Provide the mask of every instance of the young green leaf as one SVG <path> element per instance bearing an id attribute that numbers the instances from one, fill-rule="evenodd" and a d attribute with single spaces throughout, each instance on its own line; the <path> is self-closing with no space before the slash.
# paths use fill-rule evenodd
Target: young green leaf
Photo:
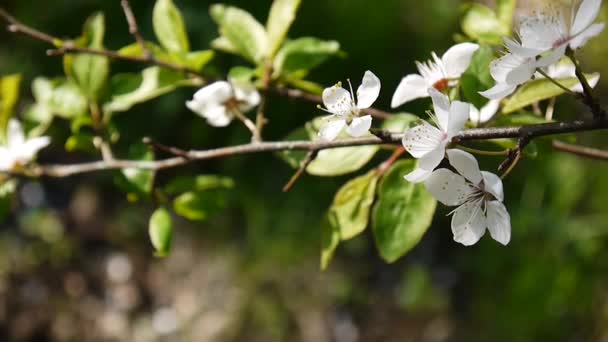
<path id="1" fill-rule="evenodd" d="M 12 75 L 8 75 L 0 78 L 0 141 L 4 141 L 9 120 L 14 115 L 13 111 L 19 97 L 19 88 L 21 81 L 21 75 L 16 74 Z"/>
<path id="2" fill-rule="evenodd" d="M 304 37 L 286 42 L 279 51 L 274 61 L 274 78 L 280 75 L 287 76 L 293 76 L 294 72 L 309 71 L 324 62 L 330 57 L 337 54 L 340 50 L 340 46 L 338 42 L 334 41 L 325 41 L 312 37 Z"/>
<path id="3" fill-rule="evenodd" d="M 226 204 L 224 193 L 220 191 L 191 191 L 182 194 L 175 199 L 173 205 L 174 211 L 179 215 L 189 220 L 196 221 L 202 221 L 207 219 L 208 217 L 224 208 Z"/>
<path id="4" fill-rule="evenodd" d="M 464 33 L 471 38 L 483 43 L 492 44 L 502 44 L 502 37 L 509 34 L 509 32 L 504 32 L 504 27 L 498 19 L 495 12 L 491 9 L 484 5 L 475 3 L 465 5 L 467 6 L 461 23 L 461 27 Z"/>
<path id="5" fill-rule="evenodd" d="M 142 195 L 149 195 L 152 189 L 154 177 L 154 172 L 151 170 L 147 170 L 131 168 L 121 170 L 122 174 L 131 186 L 133 195 L 141 196 Z M 129 150 L 129 160 L 150 161 L 154 159 L 154 155 L 148 146 L 142 143 L 132 144 Z"/>
<path id="6" fill-rule="evenodd" d="M 372 170 L 366 174 L 355 178 L 346 183 L 335 195 L 332 205 L 329 210 L 334 214 L 340 232 L 341 240 L 347 240 L 352 239 L 364 231 L 368 224 L 369 220 L 371 207 L 374 201 L 376 186 L 378 178 L 376 170 Z"/>
<path id="7" fill-rule="evenodd" d="M 512 32 L 512 27 L 515 9 L 517 4 L 517 0 L 496 0 L 496 10 L 497 18 L 500 23 L 503 32 Z"/>
<path id="8" fill-rule="evenodd" d="M 547 79 L 541 78 L 540 79 L 532 80 L 521 87 L 510 97 L 504 102 L 503 113 L 506 114 L 511 113 L 537 102 L 555 97 L 563 94 L 565 91 Z M 557 81 L 567 88 L 571 88 L 579 83 L 578 79 L 573 77 L 574 78 L 560 79 Z M 586 75 L 587 77 L 591 77 L 591 75 Z"/>
<path id="9" fill-rule="evenodd" d="M 481 108 L 489 101 L 484 97 L 478 93 L 490 88 L 495 84 L 490 73 L 490 64 L 495 57 L 492 49 L 487 46 L 481 46 L 475 53 L 471 59 L 471 63 L 468 68 L 463 74 L 460 79 L 460 88 L 466 100 L 471 103 L 477 108 Z"/>
<path id="10" fill-rule="evenodd" d="M 436 205 L 436 201 L 426 189 L 423 184 L 413 184 L 404 180 L 403 176 L 413 170 L 417 163 L 413 160 L 404 160 L 394 164 L 384 177 L 380 183 L 378 193 L 378 200 L 373 210 L 372 219 L 372 226 L 377 246 L 382 257 L 390 263 L 395 261 L 404 255 L 418 243 L 431 224 Z"/>
<path id="11" fill-rule="evenodd" d="M 165 193 L 168 195 L 174 195 L 189 191 L 195 191 L 199 192 L 203 191 L 219 189 L 230 189 L 234 187 L 234 182 L 231 178 L 213 175 L 199 175 L 194 177 L 186 176 L 174 178 L 164 188 Z"/>
<path id="12" fill-rule="evenodd" d="M 286 37 L 290 27 L 295 19 L 297 11 L 302 0 L 274 0 L 272 5 L 270 11 L 266 25 L 266 30 L 268 34 L 269 49 L 268 54 L 269 58 L 273 58 L 283 43 Z"/>
<path id="13" fill-rule="evenodd" d="M 160 207 L 154 211 L 150 218 L 149 225 L 149 236 L 151 243 L 156 251 L 155 255 L 159 257 L 164 257 L 168 255 L 171 248 L 173 232 L 173 226 L 170 212 L 165 207 Z"/>
<path id="14" fill-rule="evenodd" d="M 229 42 L 229 46 L 245 58 L 256 64 L 260 63 L 267 55 L 269 44 L 267 34 L 263 26 L 249 13 L 239 8 L 220 4 L 215 4 L 210 7 L 210 15 L 215 20 L 219 27 L 220 34 Z"/>
<path id="15" fill-rule="evenodd" d="M 83 152 L 92 153 L 96 152 L 97 150 L 93 141 L 94 137 L 91 133 L 78 133 L 71 136 L 66 140 L 65 146 L 65 150 L 69 152 L 79 151 Z"/>
<path id="16" fill-rule="evenodd" d="M 32 91 L 37 103 L 31 108 L 32 112 L 27 116 L 37 122 L 46 122 L 51 120 L 53 115 L 68 119 L 73 119 L 84 116 L 88 113 L 88 102 L 85 96 L 81 90 L 73 81 L 64 78 L 60 78 L 52 80 L 42 77 L 37 77 L 32 84 Z"/>
<path id="17" fill-rule="evenodd" d="M 321 255 L 320 266 L 322 270 L 326 270 L 340 242 L 340 231 L 337 224 L 336 219 L 335 213 L 329 212 L 325 215 L 321 224 Z"/>
<path id="18" fill-rule="evenodd" d="M 172 0 L 157 0 L 153 10 L 153 28 L 159 42 L 166 50 L 173 52 L 179 52 L 186 53 L 190 51 L 189 41 L 186 28 L 180 11 L 175 5 Z"/>
<path id="19" fill-rule="evenodd" d="M 69 54 L 64 57 L 64 68 L 67 76 L 75 82 L 87 98 L 92 102 L 97 102 L 107 81 L 109 73 L 109 59 L 104 56 L 86 54 L 72 55 Z M 83 35 L 75 42 L 79 46 L 83 46 L 98 49 L 103 49 L 103 40 L 105 32 L 105 19 L 103 13 L 95 13 L 84 22 Z"/>

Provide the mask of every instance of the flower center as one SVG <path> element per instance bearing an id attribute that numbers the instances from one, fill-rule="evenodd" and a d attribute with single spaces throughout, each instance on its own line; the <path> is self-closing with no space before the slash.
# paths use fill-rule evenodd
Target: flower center
<path id="1" fill-rule="evenodd" d="M 449 80 L 444 78 L 443 78 L 433 84 L 433 87 L 438 90 L 438 91 L 443 92 L 447 89 L 449 84 Z"/>

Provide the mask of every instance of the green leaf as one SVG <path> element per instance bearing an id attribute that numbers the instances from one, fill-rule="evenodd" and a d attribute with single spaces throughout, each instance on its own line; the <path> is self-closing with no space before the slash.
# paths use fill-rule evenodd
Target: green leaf
<path id="1" fill-rule="evenodd" d="M 64 68 L 67 76 L 75 82 L 85 95 L 91 102 L 97 102 L 106 84 L 109 73 L 109 59 L 103 56 L 84 54 L 73 55 L 69 54 L 64 57 Z M 105 32 L 105 21 L 103 13 L 95 13 L 84 23 L 83 34 L 76 42 L 77 46 L 81 46 L 98 49 L 103 49 L 103 40 Z"/>
<path id="2" fill-rule="evenodd" d="M 293 87 L 304 91 L 310 94 L 317 95 L 321 95 L 324 88 L 323 86 L 317 83 L 311 81 L 300 79 L 298 75 L 298 77 L 290 77 L 285 80 L 289 85 Z"/>
<path id="3" fill-rule="evenodd" d="M 0 175 L 3 179 L 0 179 L 0 223 L 4 221 L 10 213 L 12 208 L 13 201 L 13 197 L 16 190 L 17 182 L 13 179 L 5 179 L 5 175 Z"/>
<path id="4" fill-rule="evenodd" d="M 180 52 L 185 53 L 190 50 L 189 42 L 185 25 L 180 11 L 175 5 L 172 0 L 157 0 L 153 10 L 153 27 L 157 38 L 161 45 L 167 50 L 173 52 Z"/>
<path id="5" fill-rule="evenodd" d="M 221 191 L 205 191 L 201 192 L 195 191 L 190 191 L 178 196 L 174 201 L 173 206 L 176 213 L 181 216 L 189 220 L 196 221 L 201 221 L 206 220 L 209 216 L 222 209 L 226 206 L 225 199 Z"/>
<path id="6" fill-rule="evenodd" d="M 503 26 L 497 17 L 495 12 L 491 9 L 484 5 L 475 3 L 466 4 L 465 13 L 461 23 L 461 27 L 464 33 L 470 37 L 482 43 L 493 44 L 498 44 L 502 43 L 502 37 L 509 34 L 511 32 L 505 32 Z"/>
<path id="7" fill-rule="evenodd" d="M 423 184 L 413 184 L 404 180 L 403 176 L 412 171 L 416 165 L 415 160 L 405 160 L 395 163 L 381 181 L 378 192 L 378 200 L 374 208 L 372 216 L 372 226 L 377 246 L 383 259 L 390 263 L 395 261 L 412 249 L 420 240 L 430 226 L 436 206 L 436 201 L 426 189 Z"/>
<path id="8" fill-rule="evenodd" d="M 266 25 L 266 30 L 268 34 L 268 42 L 269 44 L 268 57 L 273 58 L 285 39 L 290 27 L 295 19 L 297 11 L 302 0 L 274 0 L 272 5 L 270 11 Z"/>
<path id="9" fill-rule="evenodd" d="M 215 39 L 210 43 L 211 47 L 217 50 L 222 51 L 226 53 L 238 55 L 240 53 L 239 52 L 238 48 L 233 45 L 232 44 L 227 38 L 223 37 L 219 37 Z"/>
<path id="10" fill-rule="evenodd" d="M 65 144 L 65 150 L 69 152 L 80 151 L 89 153 L 93 153 L 97 151 L 93 141 L 95 137 L 89 133 L 78 133 L 73 135 L 68 138 Z"/>
<path id="11" fill-rule="evenodd" d="M 210 7 L 210 15 L 218 25 L 220 34 L 229 42 L 228 46 L 232 49 L 238 52 L 238 54 L 256 64 L 262 61 L 267 55 L 269 44 L 267 34 L 263 26 L 249 13 L 239 8 L 220 4 L 215 4 Z"/>
<path id="12" fill-rule="evenodd" d="M 158 67 L 151 67 L 143 70 L 140 74 L 129 73 L 119 74 L 112 77 L 110 89 L 111 95 L 111 100 L 103 105 L 104 112 L 123 112 L 127 111 L 137 104 L 142 103 L 170 92 L 181 86 L 189 86 L 196 85 L 195 81 L 186 79 L 181 74 Z"/>
<path id="13" fill-rule="evenodd" d="M 73 119 L 84 116 L 88 113 L 88 102 L 85 96 L 79 87 L 72 81 L 64 78 L 60 78 L 52 80 L 42 77 L 37 77 L 32 84 L 32 91 L 37 104 L 30 108 L 31 113 L 25 115 L 36 122 L 50 122 L 53 115 L 68 119 Z"/>
<path id="14" fill-rule="evenodd" d="M 340 46 L 338 42 L 334 41 L 325 41 L 312 37 L 305 37 L 293 40 L 285 43 L 278 53 L 274 61 L 274 77 L 281 75 L 288 76 L 296 72 L 308 71 L 314 68 L 324 62 L 330 57 L 337 54 L 340 50 Z"/>
<path id="15" fill-rule="evenodd" d="M 532 80 L 521 87 L 510 97 L 504 102 L 503 113 L 506 114 L 511 113 L 534 103 L 561 95 L 565 92 L 565 91 L 548 80 L 541 77 L 540 79 Z M 573 77 L 574 78 L 559 79 L 558 81 L 567 88 L 571 88 L 579 83 L 578 79 Z M 591 77 L 591 75 L 586 75 L 587 77 Z"/>
<path id="16" fill-rule="evenodd" d="M 199 192 L 218 189 L 230 189 L 234 187 L 234 182 L 232 178 L 212 175 L 200 175 L 193 177 L 184 176 L 175 178 L 168 183 L 164 188 L 165 193 L 169 195 L 174 195 L 189 191 L 195 191 Z"/>
<path id="17" fill-rule="evenodd" d="M 215 54 L 212 50 L 202 50 L 200 51 L 196 51 L 188 53 L 183 57 L 185 61 L 184 65 L 196 71 L 201 71 L 213 58 Z"/>
<path id="18" fill-rule="evenodd" d="M 375 192 L 378 176 L 376 170 L 372 170 L 366 174 L 355 178 L 346 183 L 335 195 L 330 211 L 335 215 L 336 222 L 339 228 L 341 239 L 346 240 L 352 239 L 364 231 L 368 224 L 371 207 L 374 201 Z"/>
<path id="19" fill-rule="evenodd" d="M 255 75 L 256 71 L 253 69 L 247 67 L 241 66 L 237 66 L 230 69 L 228 75 L 228 79 L 229 79 L 238 83 L 251 83 L 252 80 Z"/>
<path id="20" fill-rule="evenodd" d="M 512 32 L 512 27 L 514 15 L 517 3 L 517 0 L 496 0 L 496 8 L 497 18 L 502 28 L 503 32 Z"/>
<path id="21" fill-rule="evenodd" d="M 164 257 L 168 255 L 171 248 L 173 232 L 173 226 L 170 212 L 165 207 L 160 207 L 154 211 L 150 218 L 149 225 L 149 235 L 151 243 L 156 251 L 155 255 L 159 257 Z"/>
<path id="22" fill-rule="evenodd" d="M 134 168 L 120 170 L 123 176 L 130 186 L 131 190 L 129 192 L 133 195 L 138 196 L 149 195 L 152 190 L 154 178 L 154 172 L 151 170 L 138 169 Z M 142 161 L 150 161 L 154 159 L 154 155 L 148 146 L 142 143 L 137 143 L 130 146 L 129 153 L 129 160 Z"/>
<path id="23" fill-rule="evenodd" d="M 477 108 L 481 108 L 489 101 L 478 93 L 481 91 L 487 90 L 495 84 L 490 73 L 490 64 L 495 57 L 492 49 L 487 46 L 481 46 L 475 53 L 471 59 L 471 63 L 460 79 L 460 86 L 466 100 L 471 103 Z"/>
<path id="24" fill-rule="evenodd" d="M 324 216 L 323 220 L 321 224 L 321 255 L 320 266 L 322 270 L 326 270 L 340 242 L 340 233 L 336 219 L 335 213 L 329 211 L 328 214 Z"/>
<path id="25" fill-rule="evenodd" d="M 14 113 L 14 109 L 19 97 L 19 89 L 21 81 L 21 75 L 14 74 L 1 77 L 0 80 L 0 141 L 4 141 L 9 121 Z"/>
<path id="26" fill-rule="evenodd" d="M 407 113 L 397 113 L 392 115 L 388 118 L 382 122 L 382 129 L 391 132 L 399 133 L 403 132 L 407 129 L 411 128 L 414 124 L 418 123 L 420 119 L 419 117 L 413 114 Z"/>

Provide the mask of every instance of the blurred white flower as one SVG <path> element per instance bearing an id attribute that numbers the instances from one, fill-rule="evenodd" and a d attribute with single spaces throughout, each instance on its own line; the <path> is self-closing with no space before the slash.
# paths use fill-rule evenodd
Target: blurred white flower
<path id="1" fill-rule="evenodd" d="M 427 89 L 434 88 L 442 92 L 454 84 L 469 67 L 473 54 L 479 49 L 479 45 L 472 43 L 463 43 L 455 45 L 448 49 L 440 59 L 435 52 L 432 52 L 433 60 L 428 60 L 426 63 L 416 62 L 419 74 L 411 74 L 406 76 L 402 79 L 393 96 L 391 106 L 394 108 L 418 98 L 422 98 L 430 96 Z"/>
<path id="2" fill-rule="evenodd" d="M 503 56 L 493 61 L 490 65 L 490 72 L 492 77 L 496 82 L 495 86 L 485 91 L 480 92 L 481 95 L 492 100 L 499 100 L 513 93 L 518 86 L 530 80 L 533 76 L 538 66 L 535 56 L 523 56 L 513 53 L 508 53 Z"/>
<path id="3" fill-rule="evenodd" d="M 371 115 L 360 116 L 362 110 L 369 108 L 377 100 L 381 87 L 380 79 L 370 71 L 366 71 L 361 84 L 356 93 L 356 100 L 351 86 L 350 92 L 343 88 L 340 83 L 328 88 L 324 89 L 322 96 L 323 102 L 326 108 L 318 107 L 332 115 L 325 118 L 329 121 L 319 130 L 319 136 L 326 141 L 333 141 L 345 127 L 348 134 L 353 137 L 358 137 L 368 132 L 371 126 L 372 120 Z"/>
<path id="4" fill-rule="evenodd" d="M 448 160 L 458 173 L 443 168 L 434 171 L 425 183 L 426 188 L 438 201 L 448 206 L 459 206 L 452 213 L 451 227 L 455 241 L 467 246 L 472 245 L 479 241 L 488 228 L 493 239 L 504 245 L 509 243 L 511 235 L 510 215 L 502 202 L 504 197 L 502 180 L 495 174 L 480 170 L 477 162 L 473 155 L 461 150 L 452 149 L 447 151 Z"/>
<path id="5" fill-rule="evenodd" d="M 45 136 L 43 137 L 38 137 L 26 140 L 24 132 L 20 123 L 16 119 L 11 119 L 8 124 L 6 135 L 6 143 L 4 146 L 0 146 L 0 171 L 11 171 L 16 167 L 26 165 L 34 159 L 39 150 L 49 145 L 50 143 L 50 138 Z"/>
<path id="6" fill-rule="evenodd" d="M 450 102 L 447 96 L 443 94 L 434 88 L 430 88 L 428 91 L 432 99 L 434 107 L 434 114 L 430 117 L 435 123 L 437 127 L 433 126 L 425 121 L 420 125 L 414 127 L 407 130 L 404 134 L 402 142 L 404 147 L 413 157 L 418 159 L 418 167 L 404 178 L 410 182 L 418 183 L 423 181 L 430 176 L 434 169 L 438 166 L 445 155 L 445 149 L 455 135 L 463 129 L 465 124 L 469 117 L 470 104 L 458 101 Z"/>
<path id="7" fill-rule="evenodd" d="M 475 106 L 471 105 L 469 117 L 470 121 L 477 124 L 484 123 L 490 120 L 497 112 L 500 106 L 500 99 L 491 100 L 486 103 L 481 109 L 476 108 Z"/>
<path id="8" fill-rule="evenodd" d="M 186 102 L 186 106 L 192 111 L 206 119 L 210 125 L 217 127 L 223 127 L 228 125 L 237 114 L 244 113 L 259 105 L 261 98 L 259 93 L 252 85 L 223 81 L 217 81 L 198 90 L 194 95 L 192 100 Z"/>

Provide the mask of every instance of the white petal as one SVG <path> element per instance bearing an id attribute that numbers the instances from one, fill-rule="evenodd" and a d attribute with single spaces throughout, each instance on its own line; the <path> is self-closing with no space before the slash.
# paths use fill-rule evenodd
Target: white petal
<path id="1" fill-rule="evenodd" d="M 258 105 L 261 101 L 261 97 L 259 93 L 256 88 L 252 86 L 234 84 L 234 93 L 235 97 L 239 102 L 239 109 L 242 112 L 246 112 L 252 109 Z"/>
<path id="2" fill-rule="evenodd" d="M 206 103 L 204 102 L 193 100 L 188 100 L 190 101 L 186 101 L 186 107 L 195 113 L 202 116 L 204 111 L 206 107 Z"/>
<path id="3" fill-rule="evenodd" d="M 370 114 L 365 116 L 359 117 L 354 118 L 351 123 L 346 130 L 349 135 L 353 137 L 359 137 L 365 134 L 369 131 L 372 123 L 372 118 Z"/>
<path id="4" fill-rule="evenodd" d="M 353 108 L 353 104 L 351 96 L 349 92 L 340 86 L 336 85 L 329 88 L 324 89 L 322 96 L 323 102 L 327 109 L 329 111 L 334 114 L 339 114 L 337 115 L 345 114 L 351 112 Z"/>
<path id="5" fill-rule="evenodd" d="M 413 170 L 413 171 L 403 177 L 409 182 L 414 183 L 420 183 L 424 181 L 432 174 L 433 170 L 428 170 L 417 167 L 417 168 Z"/>
<path id="6" fill-rule="evenodd" d="M 379 78 L 372 72 L 368 70 L 365 73 L 361 84 L 357 90 L 357 107 L 361 109 L 365 109 L 370 107 L 375 102 L 379 95 L 381 87 L 381 83 Z"/>
<path id="7" fill-rule="evenodd" d="M 577 49 L 585 45 L 588 40 L 598 35 L 604 30 L 605 24 L 603 23 L 599 23 L 591 26 L 579 34 L 571 40 L 570 45 L 571 49 Z"/>
<path id="8" fill-rule="evenodd" d="M 546 12 L 532 16 L 524 17 L 520 20 L 519 34 L 523 47 L 542 50 L 543 51 L 552 48 L 555 43 L 564 37 L 568 35 L 566 22 L 561 12 L 549 8 Z"/>
<path id="9" fill-rule="evenodd" d="M 517 85 L 522 84 L 530 80 L 533 76 L 536 70 L 536 61 L 533 59 L 529 59 L 524 61 L 518 66 L 513 69 L 507 74 L 506 79 L 506 84 Z"/>
<path id="10" fill-rule="evenodd" d="M 540 49 L 539 49 L 523 47 L 522 45 L 510 39 L 506 38 L 505 41 L 505 45 L 508 50 L 513 53 L 520 56 L 525 57 L 535 57 L 544 51 Z"/>
<path id="11" fill-rule="evenodd" d="M 225 127 L 231 122 L 233 117 L 231 113 L 230 114 L 225 106 L 207 106 L 202 114 L 202 115 L 207 121 L 211 126 L 218 127 Z"/>
<path id="12" fill-rule="evenodd" d="M 473 191 L 473 189 L 465 179 L 465 178 L 447 169 L 442 168 L 434 171 L 425 181 L 425 186 L 430 193 L 441 203 L 448 206 L 453 206 L 460 205 L 466 201 Z"/>
<path id="13" fill-rule="evenodd" d="M 414 127 L 407 130 L 404 134 L 402 141 L 404 148 L 415 158 L 419 158 L 434 150 L 445 141 L 445 134 L 441 131 L 425 121 L 423 124 Z"/>
<path id="14" fill-rule="evenodd" d="M 395 92 L 392 99 L 391 103 L 391 107 L 394 108 L 418 98 L 428 97 L 429 95 L 427 90 L 429 86 L 423 77 L 419 75 L 415 74 L 411 74 L 406 76 L 402 79 Z"/>
<path id="15" fill-rule="evenodd" d="M 482 174 L 480 171 L 478 163 L 475 157 L 471 154 L 467 152 L 457 149 L 450 149 L 446 151 L 450 164 L 455 168 L 458 173 L 464 177 L 473 184 L 477 185 L 480 184 L 483 179 Z"/>
<path id="16" fill-rule="evenodd" d="M 514 92 L 517 87 L 516 85 L 511 85 L 504 83 L 497 83 L 495 86 L 485 91 L 478 93 L 491 100 L 500 100 Z"/>
<path id="17" fill-rule="evenodd" d="M 505 206 L 501 202 L 495 201 L 486 202 L 487 227 L 493 239 L 506 246 L 509 242 L 511 237 L 511 229 L 510 216 Z"/>
<path id="18" fill-rule="evenodd" d="M 449 114 L 449 120 L 447 132 L 449 140 L 455 135 L 464 129 L 464 125 L 469 118 L 470 104 L 458 101 L 452 102 Z"/>
<path id="19" fill-rule="evenodd" d="M 478 242 L 485 232 L 487 222 L 481 207 L 481 200 L 473 202 L 468 202 L 462 205 L 454 211 L 451 226 L 455 241 L 466 246 L 471 246 Z"/>
<path id="20" fill-rule="evenodd" d="M 567 48 L 567 44 L 563 44 L 558 47 L 552 50 L 546 55 L 539 59 L 536 64 L 537 67 L 546 67 L 553 64 L 557 63 L 565 54 L 566 48 Z"/>
<path id="21" fill-rule="evenodd" d="M 450 102 L 448 97 L 444 94 L 434 88 L 429 88 L 428 91 L 429 95 L 431 96 L 434 108 L 434 112 L 437 118 L 439 127 L 445 132 L 448 132 L 449 128 L 450 114 Z"/>
<path id="22" fill-rule="evenodd" d="M 492 61 L 490 65 L 490 72 L 493 79 L 500 83 L 506 82 L 508 75 L 515 69 L 523 64 L 526 59 L 517 55 L 513 53 L 508 53 L 501 57 Z"/>
<path id="23" fill-rule="evenodd" d="M 572 26 L 571 31 L 574 35 L 578 34 L 582 31 L 589 27 L 597 18 L 599 14 L 601 6 L 602 0 L 584 0 L 581 4 L 578 10 Z"/>
<path id="24" fill-rule="evenodd" d="M 448 49 L 442 57 L 442 60 L 445 70 L 447 78 L 459 78 L 466 70 L 469 66 L 473 55 L 479 48 L 479 44 L 469 43 L 460 43 L 462 44 L 457 44 Z"/>
<path id="25" fill-rule="evenodd" d="M 16 157 L 20 163 L 25 164 L 32 160 L 39 150 L 49 145 L 50 143 L 50 138 L 45 136 L 43 137 L 39 137 L 33 138 L 28 140 L 23 144 L 15 151 Z"/>
<path id="26" fill-rule="evenodd" d="M 0 171 L 11 171 L 13 167 L 14 167 L 16 162 L 13 156 L 13 155 L 6 147 L 0 146 Z"/>
<path id="27" fill-rule="evenodd" d="M 477 123 L 484 123 L 490 120 L 497 112 L 500 106 L 500 100 L 491 100 L 479 110 L 471 105 L 471 109 L 469 117 L 472 122 Z"/>
<path id="28" fill-rule="evenodd" d="M 484 191 L 494 196 L 498 200 L 502 202 L 504 199 L 503 184 L 501 178 L 494 174 L 486 171 L 480 171 L 483 177 Z"/>
<path id="29" fill-rule="evenodd" d="M 20 146 L 24 143 L 25 139 L 24 133 L 20 122 L 14 119 L 10 119 L 8 124 L 7 131 L 7 147 L 12 150 L 13 149 Z"/>
<path id="30" fill-rule="evenodd" d="M 197 91 L 194 95 L 194 100 L 206 104 L 208 103 L 213 104 L 222 104 L 228 100 L 233 97 L 233 90 L 232 86 L 229 82 L 223 81 L 217 81 L 202 88 Z"/>
<path id="31" fill-rule="evenodd" d="M 335 140 L 342 130 L 346 125 L 346 121 L 342 119 L 333 120 L 328 122 L 320 129 L 319 133 L 319 137 L 325 141 L 331 141 Z"/>

